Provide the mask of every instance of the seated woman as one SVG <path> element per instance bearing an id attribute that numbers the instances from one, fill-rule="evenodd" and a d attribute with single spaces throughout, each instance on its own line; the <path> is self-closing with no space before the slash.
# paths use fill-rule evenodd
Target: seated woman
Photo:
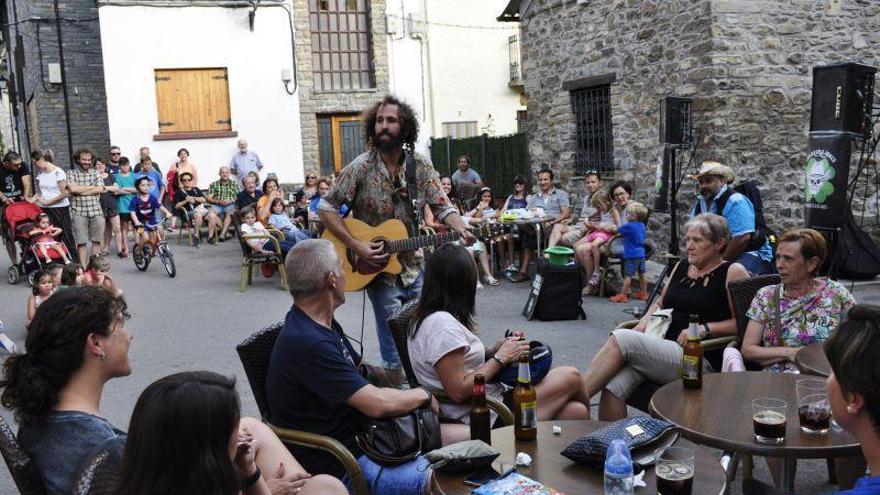
<path id="1" fill-rule="evenodd" d="M 855 304 L 855 299 L 843 285 L 835 281 L 817 277 L 827 254 L 826 240 L 816 230 L 803 228 L 786 231 L 778 240 L 776 259 L 776 265 L 783 283 L 764 287 L 758 291 L 747 314 L 749 321 L 742 343 L 742 355 L 734 348 L 725 350 L 725 372 L 743 370 L 742 358 L 763 366 L 765 370 L 777 372 L 797 372 L 793 357 L 801 347 L 828 339 L 840 322 L 845 311 Z"/>
<path id="2" fill-rule="evenodd" d="M 712 214 L 701 214 L 689 220 L 685 226 L 687 260 L 679 262 L 673 269 L 660 296 L 633 329 L 617 329 L 598 352 L 584 376 L 589 396 L 602 392 L 599 408 L 599 419 L 610 421 L 626 417 L 626 401 L 631 392 L 646 380 L 660 384 L 678 380 L 690 314 L 699 314 L 701 338 L 705 339 L 736 334 L 736 326 L 727 285 L 733 281 L 749 276 L 743 265 L 723 260 L 722 255 L 729 240 L 729 232 L 725 218 Z M 660 308 L 672 310 L 671 322 L 663 339 L 644 334 L 651 315 Z M 706 352 L 704 366 L 715 371 L 721 370 L 721 350 Z"/>
<path id="3" fill-rule="evenodd" d="M 851 495 L 867 495 L 880 493 L 880 432 L 880 388 L 876 387 L 880 380 L 880 306 L 860 304 L 852 308 L 843 322 L 824 345 L 826 354 L 832 370 L 826 384 L 833 418 L 839 426 L 855 437 L 861 448 L 871 474 L 858 479 L 853 489 L 837 493 Z"/>
<path id="4" fill-rule="evenodd" d="M 272 493 L 256 461 L 256 441 L 249 427 L 241 422 L 239 396 L 235 389 L 235 380 L 207 371 L 194 371 L 170 375 L 151 384 L 141 394 L 133 411 L 122 463 L 121 488 L 120 495 L 135 495 L 185 493 L 264 495 Z M 348 494 L 339 480 L 327 475 L 320 475 L 313 478 L 305 477 L 291 482 L 287 493 L 306 494 Z M 283 465 L 283 459 L 276 459 L 266 464 Z"/>
<path id="5" fill-rule="evenodd" d="M 475 309 L 476 266 L 471 257 L 463 247 L 453 244 L 445 244 L 438 248 L 426 262 L 423 290 L 412 318 L 410 338 L 408 349 L 414 372 L 420 384 L 429 390 L 444 390 L 457 404 L 441 404 L 441 411 L 444 417 L 468 423 L 474 375 L 482 373 L 488 382 L 506 366 L 516 363 L 519 355 L 529 348 L 521 331 L 487 349 L 476 334 Z M 538 420 L 561 419 L 589 419 L 589 395 L 578 370 L 571 366 L 554 367 L 535 388 L 537 394 Z M 488 384 L 487 394 L 501 400 L 504 389 L 501 385 Z"/>
<path id="6" fill-rule="evenodd" d="M 132 337 L 124 324 L 129 317 L 125 300 L 100 286 L 67 287 L 39 305 L 26 337 L 27 353 L 11 355 L 4 364 L 4 373 L 0 386 L 3 390 L 0 400 L 5 407 L 12 409 L 20 425 L 18 440 L 33 459 L 49 495 L 69 494 L 73 490 L 78 473 L 92 457 L 105 450 L 110 453 L 111 462 L 119 463 L 127 435 L 102 416 L 99 407 L 105 384 L 114 378 L 130 375 L 131 371 L 128 355 Z M 308 476 L 270 429 L 255 419 L 243 418 L 238 425 L 241 430 L 248 429 L 255 439 L 257 464 L 274 490 Z M 279 463 L 283 463 L 285 473 L 281 476 Z M 172 441 L 163 437 L 162 442 Z"/>
<path id="7" fill-rule="evenodd" d="M 271 178 L 267 178 L 262 185 L 263 196 L 257 201 L 255 209 L 258 221 L 264 225 L 268 225 L 268 218 L 272 215 L 271 206 L 273 200 L 277 198 L 283 199 L 283 194 L 280 189 L 277 179 Z"/>
<path id="8" fill-rule="evenodd" d="M 516 209 L 526 209 L 528 204 L 527 195 L 527 180 L 523 175 L 518 175 L 514 178 L 513 187 L 514 192 L 507 198 L 498 216 L 501 218 L 507 210 Z M 498 243 L 502 264 L 505 268 L 504 272 L 512 274 L 517 271 L 517 267 L 514 262 L 514 258 L 515 250 L 518 246 L 515 240 L 515 232 L 517 232 L 517 228 L 514 224 L 512 232 L 505 235 L 502 242 Z"/>

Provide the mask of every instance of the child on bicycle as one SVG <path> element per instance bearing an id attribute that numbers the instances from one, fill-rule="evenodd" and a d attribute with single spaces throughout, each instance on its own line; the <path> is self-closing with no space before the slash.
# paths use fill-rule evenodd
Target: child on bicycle
<path id="1" fill-rule="evenodd" d="M 37 217 L 37 226 L 32 229 L 29 234 L 31 238 L 35 238 L 35 244 L 42 258 L 47 261 L 51 260 L 50 256 L 48 252 L 51 249 L 58 253 L 64 262 L 64 264 L 70 263 L 67 253 L 60 242 L 55 239 L 62 233 L 62 229 L 56 226 L 51 225 L 49 217 L 46 213 L 40 213 Z"/>
<path id="2" fill-rule="evenodd" d="M 159 202 L 150 192 L 150 178 L 145 176 L 136 180 L 135 187 L 138 192 L 131 200 L 129 207 L 131 214 L 131 221 L 136 230 L 136 254 L 144 255 L 146 247 L 144 241 L 155 250 L 158 243 L 163 239 L 157 218 L 157 211 L 161 211 L 167 219 L 173 216 L 171 212 L 164 207 Z"/>

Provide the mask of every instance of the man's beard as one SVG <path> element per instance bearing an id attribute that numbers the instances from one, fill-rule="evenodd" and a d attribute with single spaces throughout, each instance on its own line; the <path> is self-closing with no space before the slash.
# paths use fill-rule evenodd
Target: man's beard
<path id="1" fill-rule="evenodd" d="M 387 153 L 400 149 L 402 145 L 402 138 L 398 135 L 399 136 L 394 136 L 387 133 L 383 133 L 376 137 L 375 143 L 377 148 L 380 152 Z M 389 139 L 385 140 L 381 140 L 380 137 L 383 136 L 388 136 Z"/>

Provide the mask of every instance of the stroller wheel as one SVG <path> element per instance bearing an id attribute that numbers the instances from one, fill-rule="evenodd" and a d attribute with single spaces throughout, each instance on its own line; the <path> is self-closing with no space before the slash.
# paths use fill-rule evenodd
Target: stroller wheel
<path id="1" fill-rule="evenodd" d="M 16 284 L 18 282 L 20 274 L 17 266 L 13 265 L 8 269 L 7 276 L 8 283 L 12 285 Z"/>
<path id="2" fill-rule="evenodd" d="M 27 279 L 28 284 L 30 287 L 34 287 L 35 281 L 35 277 L 37 273 L 37 270 L 35 270 L 28 274 Z"/>

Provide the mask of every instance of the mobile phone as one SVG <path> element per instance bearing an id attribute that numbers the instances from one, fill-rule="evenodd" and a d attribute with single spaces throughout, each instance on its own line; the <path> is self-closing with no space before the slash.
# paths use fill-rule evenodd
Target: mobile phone
<path id="1" fill-rule="evenodd" d="M 478 487 L 486 484 L 498 478 L 500 474 L 498 471 L 490 467 L 470 474 L 464 479 L 464 484 L 469 486 Z"/>

